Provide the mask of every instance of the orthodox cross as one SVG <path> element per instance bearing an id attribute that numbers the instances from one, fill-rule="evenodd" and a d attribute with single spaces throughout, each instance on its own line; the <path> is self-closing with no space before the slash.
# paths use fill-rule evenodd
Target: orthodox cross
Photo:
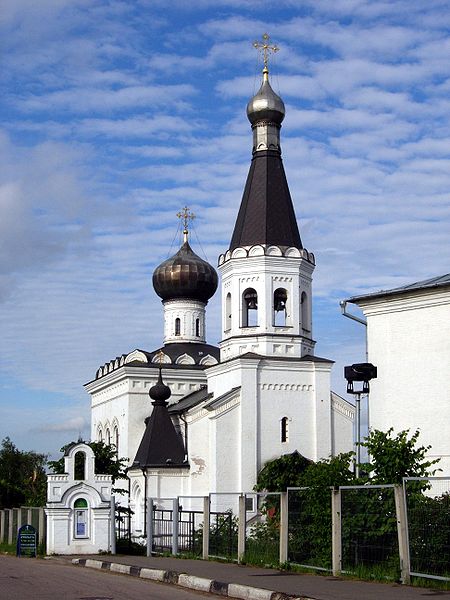
<path id="1" fill-rule="evenodd" d="M 195 216 L 193 212 L 192 213 L 186 205 L 181 211 L 177 213 L 177 217 L 182 220 L 183 226 L 184 241 L 186 242 L 188 233 L 189 223 L 191 221 L 195 218 Z"/>
<path id="2" fill-rule="evenodd" d="M 264 69 L 268 69 L 268 60 L 270 52 L 275 53 L 279 51 L 279 47 L 275 45 L 270 45 L 270 36 L 265 32 L 262 36 L 262 42 L 256 41 L 253 42 L 253 47 L 260 51 L 263 55 Z"/>

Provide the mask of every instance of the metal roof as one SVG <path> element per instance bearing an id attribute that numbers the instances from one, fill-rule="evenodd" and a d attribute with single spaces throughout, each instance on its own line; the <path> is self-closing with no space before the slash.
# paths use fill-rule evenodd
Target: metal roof
<path id="1" fill-rule="evenodd" d="M 438 276 L 409 284 L 388 290 L 381 290 L 367 294 L 355 296 L 348 299 L 348 302 L 358 304 L 358 302 L 363 300 L 393 295 L 398 295 L 410 292 L 411 291 L 416 291 L 450 286 L 450 273 L 444 275 Z"/>

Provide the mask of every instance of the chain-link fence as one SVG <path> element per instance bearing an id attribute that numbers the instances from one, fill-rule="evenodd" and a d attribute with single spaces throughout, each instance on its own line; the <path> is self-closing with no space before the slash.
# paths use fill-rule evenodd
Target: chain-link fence
<path id="1" fill-rule="evenodd" d="M 248 493 L 245 498 L 246 517 L 245 538 L 245 561 L 251 564 L 262 565 L 275 565 L 279 563 L 280 541 L 280 493 Z"/>
<path id="2" fill-rule="evenodd" d="M 323 570 L 331 570 L 332 554 L 332 525 L 331 502 L 331 489 L 326 487 L 321 489 L 305 488 L 288 488 L 288 561 L 309 568 Z"/>
<path id="3" fill-rule="evenodd" d="M 400 570 L 396 509 L 393 485 L 365 485 L 363 486 L 341 486 L 341 533 L 342 547 L 341 551 L 343 571 L 362 575 L 367 573 L 372 576 L 377 575 L 384 578 L 398 580 Z"/>
<path id="4" fill-rule="evenodd" d="M 233 560 L 237 560 L 238 556 L 238 526 L 239 500 L 240 494 L 236 493 L 213 493 L 209 494 L 210 502 L 209 544 L 209 556 L 212 557 Z"/>
<path id="5" fill-rule="evenodd" d="M 429 478 L 404 478 L 404 486 L 407 514 L 410 568 L 410 574 L 426 578 L 450 580 L 450 477 L 431 477 Z"/>

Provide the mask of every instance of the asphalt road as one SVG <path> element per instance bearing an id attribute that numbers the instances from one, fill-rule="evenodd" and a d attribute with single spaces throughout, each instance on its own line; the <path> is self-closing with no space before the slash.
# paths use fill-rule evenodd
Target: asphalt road
<path id="1" fill-rule="evenodd" d="M 171 585 L 157 583 L 108 572 L 101 572 L 51 560 L 24 558 L 0 555 L 0 600 L 184 600 L 200 600 L 211 595 L 181 589 Z"/>

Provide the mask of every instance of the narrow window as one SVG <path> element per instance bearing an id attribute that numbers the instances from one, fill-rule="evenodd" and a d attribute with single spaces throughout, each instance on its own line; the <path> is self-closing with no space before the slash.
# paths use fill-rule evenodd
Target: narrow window
<path id="1" fill-rule="evenodd" d="M 301 297 L 301 325 L 302 329 L 308 332 L 310 331 L 309 316 L 308 296 L 307 296 L 306 292 L 302 292 Z"/>
<path id="2" fill-rule="evenodd" d="M 87 501 L 83 498 L 78 498 L 74 504 L 75 519 L 74 520 L 74 538 L 84 538 L 88 537 L 88 505 Z"/>
<path id="3" fill-rule="evenodd" d="M 74 459 L 74 476 L 75 480 L 79 480 L 80 481 L 85 480 L 85 470 L 86 456 L 84 452 L 80 451 L 76 453 Z"/>
<path id="4" fill-rule="evenodd" d="M 287 292 L 284 288 L 280 288 L 275 290 L 273 299 L 274 319 L 274 326 L 286 326 L 286 318 L 287 312 L 286 308 L 287 304 Z"/>
<path id="5" fill-rule="evenodd" d="M 232 322 L 231 319 L 231 295 L 229 292 L 226 297 L 225 308 L 225 331 L 227 331 L 231 329 Z"/>
<path id="6" fill-rule="evenodd" d="M 198 337 L 200 337 L 200 320 L 201 319 L 197 318 L 195 324 L 195 335 Z"/>
<path id="7" fill-rule="evenodd" d="M 119 450 L 119 431 L 117 426 L 115 426 L 114 431 L 114 442 L 115 446 L 116 452 L 117 454 Z"/>
<path id="8" fill-rule="evenodd" d="M 108 428 L 106 429 L 105 438 L 105 443 L 108 445 L 112 444 L 111 443 L 111 438 L 110 429 Z"/>
<path id="9" fill-rule="evenodd" d="M 97 435 L 97 439 L 99 442 L 103 441 L 103 436 L 101 428 L 99 428 L 98 431 Z"/>
<path id="10" fill-rule="evenodd" d="M 288 440 L 288 418 L 284 416 L 281 420 L 281 442 L 287 442 Z"/>
<path id="11" fill-rule="evenodd" d="M 181 322 L 180 318 L 176 318 L 175 321 L 175 335 L 179 336 L 180 335 L 181 327 Z"/>
<path id="12" fill-rule="evenodd" d="M 243 304 L 242 323 L 242 327 L 250 327 L 258 325 L 258 299 L 257 292 L 253 288 L 249 288 L 243 292 Z"/>

